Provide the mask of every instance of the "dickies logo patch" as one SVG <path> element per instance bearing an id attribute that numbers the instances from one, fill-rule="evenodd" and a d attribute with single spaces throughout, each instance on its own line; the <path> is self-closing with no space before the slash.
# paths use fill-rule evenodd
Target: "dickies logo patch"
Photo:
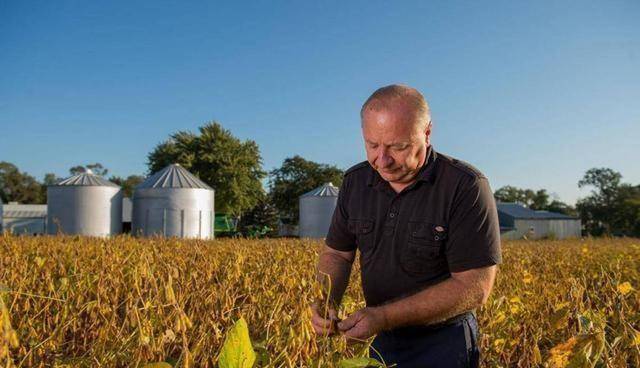
<path id="1" fill-rule="evenodd" d="M 446 228 L 440 225 L 435 225 L 433 228 L 434 241 L 435 240 L 437 241 L 441 240 L 445 240 L 447 236 Z"/>

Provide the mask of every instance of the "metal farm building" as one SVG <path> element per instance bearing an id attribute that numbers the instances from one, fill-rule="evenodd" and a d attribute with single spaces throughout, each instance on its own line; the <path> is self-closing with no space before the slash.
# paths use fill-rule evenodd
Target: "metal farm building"
<path id="1" fill-rule="evenodd" d="M 59 233 L 95 236 L 107 236 L 122 233 L 122 192 L 119 186 L 99 176 L 88 171 L 71 177 L 56 184 L 47 187 L 48 209 L 47 220 L 47 234 L 55 234 Z"/>
<path id="2" fill-rule="evenodd" d="M 332 183 L 327 183 L 309 192 L 302 195 L 299 199 L 299 236 L 310 238 L 322 238 L 326 237 L 331 221 L 333 213 L 337 203 L 339 188 L 335 187 Z"/>
<path id="3" fill-rule="evenodd" d="M 178 164 L 172 164 L 147 178 L 144 182 L 136 187 L 133 195 L 132 234 L 148 236 L 157 235 L 170 237 L 172 236 L 186 238 L 214 238 L 214 190 Z"/>
<path id="4" fill-rule="evenodd" d="M 529 239 L 552 238 L 561 239 L 581 236 L 581 219 L 558 213 L 543 211 L 535 211 L 515 203 L 497 203 L 497 207 L 500 225 L 501 239 L 520 239 L 525 238 Z"/>
<path id="5" fill-rule="evenodd" d="M 27 235 L 46 234 L 47 210 L 47 205 L 19 204 L 15 202 L 11 202 L 3 205 L 0 199 L 0 233 L 5 232 L 10 232 L 18 235 L 22 234 Z"/>

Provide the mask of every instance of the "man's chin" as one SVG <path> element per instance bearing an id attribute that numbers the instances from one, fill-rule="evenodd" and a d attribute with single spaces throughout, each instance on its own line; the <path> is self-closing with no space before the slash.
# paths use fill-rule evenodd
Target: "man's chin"
<path id="1" fill-rule="evenodd" d="M 394 170 L 396 171 L 388 172 L 378 171 L 379 175 L 386 181 L 390 183 L 395 183 L 399 184 L 412 182 L 414 175 L 411 173 L 407 173 L 403 171 L 399 170 Z"/>
<path id="2" fill-rule="evenodd" d="M 395 182 L 401 180 L 403 177 L 402 173 L 398 171 L 394 171 L 389 173 L 387 172 L 379 172 L 380 176 L 386 181 L 391 182 Z"/>

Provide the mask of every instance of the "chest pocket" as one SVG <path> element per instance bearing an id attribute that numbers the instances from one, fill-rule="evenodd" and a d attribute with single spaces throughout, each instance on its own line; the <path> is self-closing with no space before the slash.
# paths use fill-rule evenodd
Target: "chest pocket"
<path id="1" fill-rule="evenodd" d="M 432 273 L 440 272 L 446 264 L 444 253 L 445 242 L 447 238 L 448 229 L 444 226 L 425 221 L 409 221 L 408 226 L 407 242 L 401 255 L 401 263 L 404 270 L 410 274 L 423 276 Z"/>
<path id="2" fill-rule="evenodd" d="M 374 248 L 375 241 L 374 237 L 375 231 L 374 233 L 375 221 L 368 219 L 350 219 L 348 222 L 348 230 L 356 236 L 356 243 L 361 253 L 361 256 L 366 258 L 366 257 L 370 256 Z"/>

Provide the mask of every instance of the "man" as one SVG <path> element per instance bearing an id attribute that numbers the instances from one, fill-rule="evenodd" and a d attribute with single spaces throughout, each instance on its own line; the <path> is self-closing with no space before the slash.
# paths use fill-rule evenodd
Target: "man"
<path id="1" fill-rule="evenodd" d="M 478 334 L 475 310 L 486 302 L 494 281 L 497 266 L 501 261 L 499 229 L 496 207 L 487 178 L 471 165 L 436 152 L 431 145 L 431 121 L 429 108 L 421 93 L 407 86 L 391 85 L 375 91 L 361 108 L 361 121 L 367 160 L 346 171 L 328 234 L 318 262 L 318 278 L 331 287 L 326 303 L 314 304 L 312 322 L 316 333 L 325 335 L 339 332 L 357 342 L 376 335 L 370 355 L 400 367 L 476 367 L 479 361 Z M 360 251 L 362 285 L 367 306 L 339 322 L 336 316 L 336 309 L 347 286 L 356 250 Z"/>

